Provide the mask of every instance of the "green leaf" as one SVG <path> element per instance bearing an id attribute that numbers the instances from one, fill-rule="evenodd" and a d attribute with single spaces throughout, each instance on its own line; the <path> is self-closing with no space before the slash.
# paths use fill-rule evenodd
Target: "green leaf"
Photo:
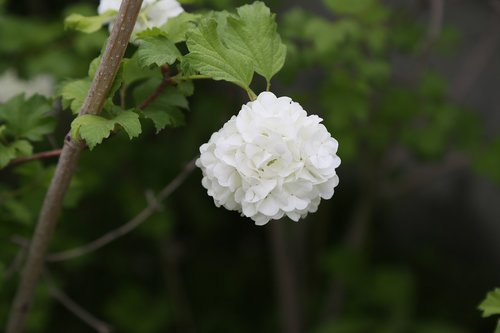
<path id="1" fill-rule="evenodd" d="M 73 114 L 77 114 L 83 104 L 84 100 L 91 85 L 91 81 L 86 78 L 85 79 L 81 79 L 67 82 L 62 85 L 59 90 L 58 94 L 62 96 L 62 102 L 63 108 L 70 108 Z"/>
<path id="2" fill-rule="evenodd" d="M 4 145 L 0 143 L 0 168 L 2 168 L 9 164 L 10 161 L 18 157 L 24 156 L 28 156 L 32 154 L 32 145 L 28 141 L 24 140 L 18 140 L 8 145 Z"/>
<path id="3" fill-rule="evenodd" d="M 177 127 L 185 124 L 185 115 L 179 108 L 187 109 L 189 107 L 185 92 L 178 87 L 169 86 L 150 104 L 143 110 L 144 117 L 153 121 L 157 133 L 167 127 Z M 151 94 L 158 85 L 161 80 L 158 78 L 152 78 L 136 88 L 133 93 L 134 99 L 138 104 Z"/>
<path id="4" fill-rule="evenodd" d="M 177 127 L 181 126 L 185 124 L 185 116 L 183 112 L 177 108 L 173 107 L 166 107 L 160 110 L 156 109 L 148 108 L 142 112 L 146 118 L 152 120 L 154 124 L 157 133 L 167 127 Z"/>
<path id="5" fill-rule="evenodd" d="M 366 10 L 374 4 L 376 0 L 324 0 L 325 5 L 329 7 L 333 11 L 339 14 L 357 14 Z"/>
<path id="6" fill-rule="evenodd" d="M 250 5 L 245 5 L 237 9 L 238 17 L 228 16 L 227 35 L 228 39 L 227 43 L 230 48 L 245 55 L 253 61 L 254 70 L 265 78 L 268 83 L 271 79 L 282 67 L 284 63 L 286 55 L 286 47 L 281 41 L 281 39 L 276 29 L 275 15 L 271 13 L 269 8 L 262 2 L 255 2 Z"/>
<path id="7" fill-rule="evenodd" d="M 84 139 L 91 150 L 104 139 L 108 137 L 114 128 L 115 124 L 107 119 L 100 116 L 92 115 L 85 115 L 79 116 L 71 123 L 71 134 L 73 138 L 77 138 L 79 134 L 83 141 Z"/>
<path id="8" fill-rule="evenodd" d="M 177 43 L 181 42 L 186 41 L 187 32 L 196 27 L 194 23 L 200 18 L 200 15 L 184 12 L 179 15 L 175 17 L 169 18 L 167 22 L 160 29 L 165 32 L 167 36 L 173 43 Z"/>
<path id="9" fill-rule="evenodd" d="M 132 139 L 139 136 L 142 132 L 138 114 L 134 112 L 130 111 L 120 111 L 116 117 L 111 120 L 122 127 L 128 135 L 130 139 Z"/>
<path id="10" fill-rule="evenodd" d="M 43 139 L 43 136 L 52 132 L 55 126 L 54 119 L 52 115 L 52 106 L 48 99 L 39 95 L 35 95 L 26 100 L 23 94 L 12 98 L 4 104 L 0 104 L 0 122 L 5 122 L 6 126 L 3 134 L 7 136 L 12 136 L 17 139 L 24 138 L 33 141 L 39 141 Z"/>
<path id="11" fill-rule="evenodd" d="M 151 37 L 145 38 L 139 47 L 138 52 L 137 50 L 139 63 L 144 67 L 147 67 L 155 63 L 157 66 L 161 66 L 165 64 L 173 64 L 176 60 L 181 58 L 181 54 L 173 42 L 171 42 L 168 38 L 161 36 L 156 37 Z"/>
<path id="12" fill-rule="evenodd" d="M 119 111 L 115 117 L 111 119 L 108 119 L 101 116 L 93 115 L 85 115 L 77 117 L 71 124 L 71 134 L 74 139 L 79 135 L 87 144 L 91 150 L 97 145 L 101 143 L 103 139 L 107 138 L 114 129 L 116 125 L 120 125 L 125 130 L 129 137 L 131 139 L 138 136 L 141 132 L 141 126 L 136 113 L 131 111 Z"/>
<path id="13" fill-rule="evenodd" d="M 487 294 L 486 299 L 480 304 L 478 308 L 483 312 L 482 315 L 484 317 L 488 317 L 492 315 L 499 314 L 500 314 L 500 288 L 496 288 L 495 290 L 491 291 Z"/>
<path id="14" fill-rule="evenodd" d="M 86 33 L 92 33 L 98 31 L 102 26 L 108 22 L 110 18 L 116 15 L 116 11 L 111 11 L 111 10 L 97 16 L 85 16 L 78 14 L 72 14 L 67 17 L 64 22 L 65 29 L 71 29 L 79 31 Z"/>
<path id="15" fill-rule="evenodd" d="M 190 52 L 185 58 L 193 68 L 202 74 L 210 76 L 215 80 L 224 80 L 235 83 L 247 90 L 252 79 L 253 73 L 253 61 L 245 55 L 224 45 L 217 30 L 217 21 L 213 18 L 208 18 L 201 21 L 197 28 L 188 33 L 187 45 Z"/>
<path id="16" fill-rule="evenodd" d="M 133 82 L 151 77 L 157 76 L 161 75 L 160 71 L 156 68 L 145 68 L 140 65 L 137 52 L 130 58 L 123 59 L 123 80 L 127 86 L 128 85 Z"/>

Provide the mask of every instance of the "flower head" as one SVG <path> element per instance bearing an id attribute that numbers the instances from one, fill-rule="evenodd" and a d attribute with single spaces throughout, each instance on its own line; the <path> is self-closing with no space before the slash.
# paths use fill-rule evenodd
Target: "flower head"
<path id="1" fill-rule="evenodd" d="M 144 0 L 136 23 L 132 35 L 132 40 L 135 39 L 136 34 L 149 28 L 159 27 L 166 23 L 169 18 L 175 17 L 184 12 L 184 11 L 180 4 L 175 0 Z M 118 11 L 122 0 L 101 0 L 98 8 L 98 12 L 100 15 L 109 11 Z M 114 19 L 113 17 L 110 22 L 110 30 L 111 30 Z"/>
<path id="2" fill-rule="evenodd" d="M 200 147 L 200 157 L 197 161 L 197 166 L 201 168 L 203 175 L 202 184 L 213 198 L 216 206 L 223 206 L 229 210 L 235 210 L 254 220 L 257 225 L 263 225 L 272 219 L 279 219 L 285 215 L 295 221 L 306 216 L 310 212 L 315 212 L 321 200 L 331 198 L 339 181 L 335 170 L 340 164 L 340 158 L 336 155 L 338 144 L 321 123 L 322 119 L 315 115 L 308 116 L 301 106 L 287 97 L 277 97 L 269 92 L 263 92 L 255 100 L 244 105 L 237 116 L 233 116 L 219 131 L 214 133 L 208 142 Z"/>

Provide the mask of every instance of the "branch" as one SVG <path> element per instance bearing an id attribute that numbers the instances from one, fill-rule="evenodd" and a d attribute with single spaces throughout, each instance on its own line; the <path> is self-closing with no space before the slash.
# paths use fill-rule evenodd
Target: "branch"
<path id="1" fill-rule="evenodd" d="M 432 47 L 440 37 L 442 30 L 443 23 L 444 11 L 445 0 L 430 0 L 430 4 L 431 8 L 430 18 L 428 26 L 427 36 L 422 45 L 421 52 L 421 56 L 423 59 L 427 59 Z"/>
<path id="2" fill-rule="evenodd" d="M 145 101 L 138 106 L 138 109 L 142 110 L 149 106 L 163 91 L 166 87 L 174 82 L 170 76 L 169 75 L 169 66 L 164 64 L 161 68 L 161 70 L 163 75 L 163 79 L 159 85 L 152 94 L 147 97 Z"/>
<path id="3" fill-rule="evenodd" d="M 125 235 L 136 228 L 143 223 L 158 210 L 158 203 L 162 201 L 172 194 L 184 181 L 195 168 L 195 158 L 184 167 L 183 171 L 174 178 L 168 185 L 164 187 L 156 197 L 151 200 L 148 200 L 148 206 L 132 219 L 118 228 L 111 231 L 91 242 L 79 247 L 53 254 L 47 256 L 46 260 L 50 262 L 57 262 L 75 258 L 92 252 L 104 246 Z"/>
<path id="4" fill-rule="evenodd" d="M 48 246 L 54 232 L 57 220 L 62 207 L 62 203 L 77 165 L 84 144 L 81 139 L 73 141 L 68 133 L 51 183 L 45 197 L 30 247 L 27 260 L 10 313 L 5 333 L 23 333 L 27 316 L 32 303 L 34 292 L 43 267 Z M 91 114 L 98 114 L 101 110 L 115 77 L 124 54 L 142 4 L 142 0 L 123 0 L 105 50 L 95 76 L 80 111 L 78 115 Z"/>
<path id="5" fill-rule="evenodd" d="M 65 307 L 72 313 L 97 332 L 100 333 L 111 333 L 112 329 L 110 325 L 100 320 L 84 309 L 74 301 L 60 289 L 56 287 L 49 275 L 46 270 L 43 275 L 50 295 Z"/>
<path id="6" fill-rule="evenodd" d="M 46 151 L 34 154 L 34 155 L 26 157 L 22 157 L 15 159 L 10 162 L 9 166 L 13 166 L 17 165 L 36 160 L 54 157 L 57 157 L 61 155 L 62 149 L 55 149 L 57 150 Z"/>

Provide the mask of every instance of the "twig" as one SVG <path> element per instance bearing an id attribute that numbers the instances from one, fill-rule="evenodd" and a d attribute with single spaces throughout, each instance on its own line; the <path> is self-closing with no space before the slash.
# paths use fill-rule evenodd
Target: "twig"
<path id="1" fill-rule="evenodd" d="M 84 143 L 79 139 L 73 141 L 68 133 L 52 180 L 44 200 L 43 204 L 31 243 L 27 260 L 7 322 L 6 333 L 23 333 L 28 312 L 31 306 L 35 289 L 43 267 L 48 246 L 55 229 L 57 220 L 62 207 L 62 203 L 77 165 Z M 97 71 L 80 111 L 79 115 L 100 113 L 120 65 L 142 4 L 142 0 L 123 0 L 120 7 L 117 17 Z"/>
<path id="2" fill-rule="evenodd" d="M 286 235 L 283 224 L 284 221 L 275 221 L 270 227 L 270 240 L 274 263 L 276 284 L 278 293 L 279 307 L 281 311 L 282 328 L 280 331 L 286 333 L 299 333 L 302 331 L 301 316 L 301 311 L 297 286 L 296 271 L 293 266 L 287 243 Z"/>
<path id="3" fill-rule="evenodd" d="M 34 154 L 34 155 L 26 157 L 22 157 L 12 160 L 9 165 L 10 166 L 18 165 L 24 163 L 32 161 L 37 160 L 54 157 L 57 157 L 61 155 L 62 149 L 57 149 L 55 150 L 47 151 Z"/>
<path id="4" fill-rule="evenodd" d="M 166 87 L 174 82 L 169 75 L 169 69 L 168 65 L 162 65 L 161 69 L 163 76 L 161 83 L 158 86 L 152 94 L 147 97 L 145 101 L 138 106 L 138 109 L 142 110 L 149 106 L 163 91 Z"/>
<path id="5" fill-rule="evenodd" d="M 426 60 L 428 56 L 432 47 L 440 37 L 442 30 L 443 23 L 444 11 L 445 0 L 430 0 L 431 12 L 430 17 L 426 39 L 424 41 L 421 50 L 421 57 Z"/>
<path id="6" fill-rule="evenodd" d="M 4 274 L 4 279 L 7 280 L 9 279 L 16 273 L 20 270 L 25 259 L 27 251 L 27 247 L 21 247 L 10 265 L 6 270 Z"/>
<path id="7" fill-rule="evenodd" d="M 61 290 L 55 286 L 46 270 L 43 274 L 50 295 L 77 317 L 89 326 L 93 328 L 96 332 L 101 333 L 112 333 L 112 327 L 108 324 L 97 318 L 90 313 L 79 305 Z"/>
<path id="8" fill-rule="evenodd" d="M 184 181 L 194 169 L 195 165 L 195 160 L 191 160 L 185 167 L 182 172 L 175 177 L 169 184 L 162 189 L 154 200 L 150 200 L 147 207 L 132 219 L 118 228 L 111 231 L 98 238 L 95 240 L 80 247 L 48 255 L 46 260 L 50 262 L 57 262 L 75 258 L 92 252 L 102 247 L 123 236 L 139 226 L 144 222 L 158 210 L 158 202 L 162 201 L 174 192 Z"/>

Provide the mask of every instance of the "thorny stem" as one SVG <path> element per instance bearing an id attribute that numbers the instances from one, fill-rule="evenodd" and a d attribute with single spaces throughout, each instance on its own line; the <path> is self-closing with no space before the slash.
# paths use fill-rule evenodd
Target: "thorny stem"
<path id="1" fill-rule="evenodd" d="M 54 232 L 57 220 L 62 207 L 62 203 L 77 165 L 81 151 L 83 150 L 84 144 L 81 139 L 71 140 L 69 133 L 66 139 L 52 180 L 44 200 L 43 204 L 30 246 L 26 263 L 7 322 L 6 333 L 23 333 L 28 313 L 31 307 L 36 286 L 42 271 L 48 246 Z M 101 61 L 93 81 L 78 115 L 93 114 L 99 114 L 118 70 L 142 4 L 142 0 L 123 0 Z"/>

